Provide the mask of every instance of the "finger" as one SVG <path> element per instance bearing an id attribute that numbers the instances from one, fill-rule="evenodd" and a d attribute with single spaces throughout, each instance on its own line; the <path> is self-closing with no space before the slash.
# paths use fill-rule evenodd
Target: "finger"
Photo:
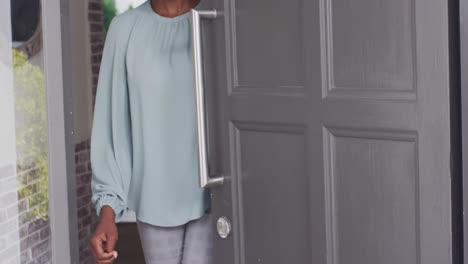
<path id="1" fill-rule="evenodd" d="M 93 244 L 92 240 L 90 239 L 88 242 L 88 246 L 93 257 L 97 262 L 97 257 Z"/>
<path id="2" fill-rule="evenodd" d="M 104 252 L 102 255 L 98 256 L 97 260 L 100 261 L 110 261 L 115 259 L 113 254 L 112 253 L 108 253 Z"/>
<path id="3" fill-rule="evenodd" d="M 100 261 L 106 261 L 110 260 L 115 259 L 113 253 L 104 252 L 101 247 L 101 249 L 98 253 L 97 259 Z"/>
<path id="4" fill-rule="evenodd" d="M 90 238 L 88 245 L 89 243 L 90 250 L 96 261 L 97 261 L 99 252 L 99 247 L 97 238 L 92 238 L 91 240 Z"/>
<path id="5" fill-rule="evenodd" d="M 110 264 L 114 263 L 114 260 L 116 259 L 112 259 L 110 260 L 98 261 L 98 264 Z"/>
<path id="6" fill-rule="evenodd" d="M 107 236 L 106 242 L 105 245 L 105 251 L 109 253 L 110 253 L 114 250 L 117 240 L 117 238 L 113 236 Z"/>
<path id="7" fill-rule="evenodd" d="M 96 253 L 97 260 L 102 261 L 106 261 L 111 259 L 115 257 L 113 255 L 112 253 L 104 252 L 103 244 L 104 242 L 102 238 L 100 237 L 98 237 L 94 240 L 93 245 L 95 247 L 93 247 Z"/>
<path id="8" fill-rule="evenodd" d="M 109 260 L 111 261 L 102 261 L 96 262 L 99 264 L 113 264 L 114 262 L 114 260 Z"/>
<path id="9" fill-rule="evenodd" d="M 97 238 L 90 241 L 91 252 L 93 256 L 96 263 L 101 263 L 101 261 L 111 261 L 116 258 L 111 254 L 109 254 L 105 253 L 102 249 L 102 246 L 100 246 L 99 239 L 98 240 Z"/>

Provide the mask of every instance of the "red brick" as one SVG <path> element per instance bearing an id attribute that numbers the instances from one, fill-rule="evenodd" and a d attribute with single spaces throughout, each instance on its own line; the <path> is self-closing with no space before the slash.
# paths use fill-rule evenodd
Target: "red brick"
<path id="1" fill-rule="evenodd" d="M 80 174 L 86 172 L 87 168 L 86 169 L 86 165 L 82 164 L 76 164 L 75 170 L 77 174 Z"/>
<path id="2" fill-rule="evenodd" d="M 89 11 L 100 11 L 102 10 L 102 6 L 100 2 L 99 1 L 93 2 L 94 1 L 89 1 L 88 8 Z"/>
<path id="3" fill-rule="evenodd" d="M 75 147 L 75 152 L 78 152 L 83 150 L 86 149 L 87 145 L 86 147 L 86 141 L 82 141 L 82 142 L 76 144 Z"/>
<path id="4" fill-rule="evenodd" d="M 92 12 L 88 13 L 88 20 L 91 22 L 101 22 L 101 28 L 102 26 L 103 17 L 102 13 L 98 12 Z"/>
<path id="5" fill-rule="evenodd" d="M 102 24 L 103 23 L 90 23 L 90 32 L 96 33 L 97 32 L 103 32 L 104 28 Z"/>
<path id="6" fill-rule="evenodd" d="M 90 172 L 79 176 L 77 183 L 81 185 L 84 184 L 90 184 L 92 176 L 92 173 Z"/>

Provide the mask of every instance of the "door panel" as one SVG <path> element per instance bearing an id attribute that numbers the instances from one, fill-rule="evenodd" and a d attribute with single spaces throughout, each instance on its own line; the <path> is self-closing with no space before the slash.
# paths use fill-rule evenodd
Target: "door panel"
<path id="1" fill-rule="evenodd" d="M 212 208 L 216 218 L 225 216 L 232 221 L 232 233 L 226 238 L 215 237 L 217 263 L 229 264 L 234 263 L 326 263 L 330 264 L 419 263 L 429 264 L 451 263 L 449 74 L 447 4 L 436 0 L 391 1 L 357 0 L 352 2 L 332 0 L 311 1 L 251 0 L 206 1 L 208 9 L 214 8 L 222 12 L 222 16 L 205 25 L 204 47 L 207 91 L 210 95 L 208 119 L 212 120 L 211 154 L 212 174 L 226 175 L 225 184 L 212 188 Z"/>
<path id="2" fill-rule="evenodd" d="M 324 132 L 325 136 L 326 170 L 325 174 L 329 198 L 327 207 L 329 239 L 332 259 L 336 263 L 418 263 L 418 204 L 417 189 L 418 179 L 416 167 L 417 156 L 416 135 L 413 133 L 370 131 L 355 129 L 329 129 Z"/>
<path id="3" fill-rule="evenodd" d="M 370 98 L 403 95 L 408 92 L 414 91 L 415 78 L 414 71 L 415 62 L 414 51 L 415 43 L 414 26 L 415 18 L 413 8 L 414 1 L 403 0 L 391 1 L 378 1 L 360 0 L 351 2 L 334 0 L 324 2 L 323 18 L 325 26 L 323 30 L 327 37 L 325 47 L 328 48 L 327 63 L 330 67 L 329 72 L 330 77 L 327 91 L 357 96 L 373 96 Z"/>
<path id="4" fill-rule="evenodd" d="M 245 263 L 252 263 L 260 262 L 269 263 L 300 263 L 305 259 L 309 259 L 310 237 L 310 219 L 306 213 L 309 211 L 309 188 L 303 184 L 308 181 L 306 172 L 305 153 L 305 129 L 301 126 L 287 126 L 253 123 L 235 123 L 233 127 L 235 152 L 239 157 L 235 165 L 242 174 L 239 184 L 239 219 L 242 229 L 241 238 L 244 244 Z M 271 251 L 273 240 L 275 244 L 273 248 L 282 250 Z M 284 194 L 288 195 L 286 204 Z M 263 159 L 258 159 L 259 155 Z"/>
<path id="5" fill-rule="evenodd" d="M 302 66 L 303 24 L 302 16 L 296 16 L 301 10 L 303 1 L 297 0 L 279 1 L 274 4 L 275 8 L 264 8 L 264 4 L 260 1 L 237 1 L 235 19 L 236 37 L 233 44 L 234 59 L 233 77 L 234 89 L 246 89 L 250 91 L 257 89 L 262 89 L 268 92 L 273 90 L 304 87 L 304 72 Z"/>

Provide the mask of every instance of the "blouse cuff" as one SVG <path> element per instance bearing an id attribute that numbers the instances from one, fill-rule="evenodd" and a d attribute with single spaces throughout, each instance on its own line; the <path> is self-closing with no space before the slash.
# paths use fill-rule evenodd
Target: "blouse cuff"
<path id="1" fill-rule="evenodd" d="M 115 214 L 115 218 L 114 220 L 115 222 L 119 222 L 123 215 L 125 211 L 126 207 L 125 205 L 119 198 L 112 194 L 105 194 L 101 196 L 100 196 L 96 203 L 96 206 L 95 206 L 97 214 L 100 218 L 100 213 L 103 206 L 106 205 L 110 206 L 113 210 Z"/>

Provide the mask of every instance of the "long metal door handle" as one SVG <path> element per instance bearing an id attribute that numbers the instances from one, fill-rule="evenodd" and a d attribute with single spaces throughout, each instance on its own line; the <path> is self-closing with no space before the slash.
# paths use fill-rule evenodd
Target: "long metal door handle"
<path id="1" fill-rule="evenodd" d="M 205 110 L 204 89 L 203 70 L 201 40 L 201 32 L 200 19 L 203 18 L 213 19 L 217 17 L 217 10 L 199 10 L 191 9 L 192 17 L 192 41 L 194 69 L 195 92 L 196 98 L 196 113 L 198 137 L 198 147 L 199 177 L 200 187 L 203 188 L 221 184 L 225 181 L 223 176 L 215 177 L 209 177 L 207 148 L 206 127 L 206 115 Z"/>

